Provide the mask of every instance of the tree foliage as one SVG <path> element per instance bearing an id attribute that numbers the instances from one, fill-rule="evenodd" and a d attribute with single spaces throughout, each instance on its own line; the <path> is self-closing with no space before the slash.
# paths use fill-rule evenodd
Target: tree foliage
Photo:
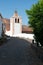
<path id="1" fill-rule="evenodd" d="M 34 27 L 33 28 L 33 32 L 35 36 L 34 36 L 37 43 L 41 42 L 40 43 L 42 46 L 43 44 L 43 0 L 39 0 L 37 3 L 32 6 L 30 10 L 26 10 L 26 12 L 28 16 L 30 26 Z"/>

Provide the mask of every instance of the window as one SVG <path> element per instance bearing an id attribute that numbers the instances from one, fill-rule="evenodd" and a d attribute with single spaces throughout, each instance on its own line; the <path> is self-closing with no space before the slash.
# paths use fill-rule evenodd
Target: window
<path id="1" fill-rule="evenodd" d="M 15 23 L 19 23 L 19 19 L 16 19 L 15 17 Z"/>
<path id="2" fill-rule="evenodd" d="M 15 22 L 16 24 L 17 20 L 15 17 Z"/>
<path id="3" fill-rule="evenodd" d="M 18 22 L 19 24 L 19 20 L 18 18 Z"/>

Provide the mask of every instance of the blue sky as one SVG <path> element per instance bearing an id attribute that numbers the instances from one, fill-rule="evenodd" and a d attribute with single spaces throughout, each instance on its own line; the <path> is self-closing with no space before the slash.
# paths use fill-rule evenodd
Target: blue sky
<path id="1" fill-rule="evenodd" d="M 33 3 L 34 4 L 39 0 L 0 0 L 0 12 L 4 18 L 9 18 L 13 15 L 15 10 L 17 10 L 18 14 L 22 17 L 22 23 L 23 25 L 27 25 L 28 23 L 28 19 L 25 11 L 26 9 L 30 9 Z"/>

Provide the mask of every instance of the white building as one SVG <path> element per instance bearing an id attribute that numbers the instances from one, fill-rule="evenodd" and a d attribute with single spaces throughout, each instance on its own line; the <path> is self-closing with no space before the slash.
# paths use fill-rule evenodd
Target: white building
<path id="1" fill-rule="evenodd" d="M 3 19 L 0 13 L 0 36 L 1 38 L 4 31 L 5 31 L 5 27 L 3 21 Z"/>

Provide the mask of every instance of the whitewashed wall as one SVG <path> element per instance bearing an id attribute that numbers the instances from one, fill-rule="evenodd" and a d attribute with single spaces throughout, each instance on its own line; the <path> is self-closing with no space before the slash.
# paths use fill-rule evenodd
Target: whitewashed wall
<path id="1" fill-rule="evenodd" d="M 14 34 L 20 34 L 21 32 L 21 27 L 20 23 L 14 23 Z"/>
<path id="2" fill-rule="evenodd" d="M 13 18 L 10 18 L 10 36 L 12 36 L 13 30 Z"/>
<path id="3" fill-rule="evenodd" d="M 34 34 L 30 34 L 22 33 L 20 34 L 16 34 L 12 37 L 15 37 L 26 38 L 33 40 L 34 38 Z"/>

